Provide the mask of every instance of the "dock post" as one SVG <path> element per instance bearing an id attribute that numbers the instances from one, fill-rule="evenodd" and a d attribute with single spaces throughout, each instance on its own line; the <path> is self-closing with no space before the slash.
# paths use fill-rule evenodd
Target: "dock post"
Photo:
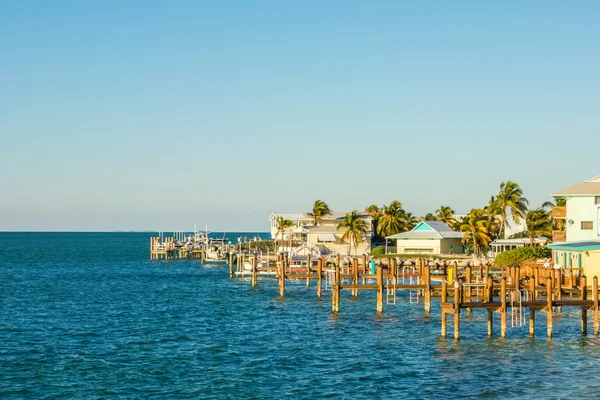
<path id="1" fill-rule="evenodd" d="M 425 288 L 424 310 L 426 314 L 429 314 L 431 310 L 431 284 L 430 267 L 428 266 L 424 266 L 423 262 L 422 269 L 425 274 L 425 280 L 426 290 Z"/>
<path id="2" fill-rule="evenodd" d="M 233 268 L 233 264 L 232 259 L 230 256 L 229 270 L 229 274 L 230 278 L 232 278 L 234 274 Z"/>
<path id="3" fill-rule="evenodd" d="M 489 271 L 490 265 L 491 264 L 487 263 L 484 268 L 484 276 L 487 278 L 485 279 L 490 279 Z"/>
<path id="4" fill-rule="evenodd" d="M 394 258 L 391 259 L 390 271 L 392 283 L 392 284 L 395 288 L 397 284 L 397 266 L 396 259 Z"/>
<path id="5" fill-rule="evenodd" d="M 353 258 L 352 262 L 353 280 L 353 284 L 356 285 L 359 283 L 359 275 L 358 264 L 358 260 L 357 258 Z M 352 296 L 357 297 L 358 295 L 358 289 L 354 288 L 356 289 L 352 289 Z"/>
<path id="6" fill-rule="evenodd" d="M 323 262 L 323 258 L 319 258 L 317 261 L 317 296 L 320 297 L 322 296 L 322 276 Z"/>
<path id="7" fill-rule="evenodd" d="M 307 270 L 307 274 L 310 274 L 311 272 L 310 265 L 311 267 L 311 257 L 310 253 L 309 253 L 306 258 Z M 306 287 L 310 287 L 310 277 L 307 277 L 306 280 Z"/>
<path id="8" fill-rule="evenodd" d="M 368 255 L 364 254 L 362 256 L 362 262 L 363 274 L 367 273 L 367 256 Z"/>
<path id="9" fill-rule="evenodd" d="M 279 282 L 280 296 L 284 298 L 285 292 L 285 273 L 287 260 L 287 256 L 283 256 L 280 258 L 279 269 Z"/>
<path id="10" fill-rule="evenodd" d="M 505 277 L 501 279 L 501 294 L 500 292 L 501 300 L 501 336 L 502 338 L 506 337 L 507 325 L 507 299 L 506 301 L 507 293 L 507 280 Z"/>
<path id="11" fill-rule="evenodd" d="M 206 256 L 206 245 L 204 245 L 202 246 L 201 259 L 201 264 L 204 265 Z"/>
<path id="12" fill-rule="evenodd" d="M 553 308 L 552 304 L 553 290 L 553 281 L 552 276 L 548 276 L 547 281 L 547 332 L 548 338 L 552 338 L 552 326 Z"/>
<path id="13" fill-rule="evenodd" d="M 460 314 L 461 292 L 462 287 L 460 283 L 457 279 L 454 283 L 454 339 L 459 341 L 460 335 Z"/>
<path id="14" fill-rule="evenodd" d="M 472 269 L 470 265 L 467 265 L 465 271 L 465 282 L 467 283 L 471 283 L 472 279 Z M 471 288 L 469 287 L 465 287 L 464 289 L 463 287 L 464 293 L 464 301 L 466 302 L 470 302 L 471 300 Z M 472 311 L 470 308 L 467 308 L 465 313 L 466 315 L 470 315 Z"/>
<path id="15" fill-rule="evenodd" d="M 453 274 L 453 282 L 459 281 L 458 280 L 458 265 L 457 261 L 454 261 L 452 270 Z"/>
<path id="16" fill-rule="evenodd" d="M 252 279 L 251 277 L 252 283 L 252 287 L 255 287 L 257 284 L 257 257 L 258 256 L 254 255 L 252 257 Z"/>
<path id="17" fill-rule="evenodd" d="M 529 309 L 529 335 L 533 337 L 535 332 L 535 308 L 531 307 Z M 533 299 L 530 300 L 535 301 L 536 297 L 536 287 L 535 276 L 531 274 L 529 283 L 530 285 L 530 290 L 532 298 Z"/>
<path id="18" fill-rule="evenodd" d="M 492 278 L 488 276 L 486 289 L 485 293 L 485 297 L 486 297 L 484 301 L 489 302 L 493 302 L 493 285 L 494 283 Z M 493 310 L 492 310 L 488 308 L 487 310 L 488 316 L 488 335 L 490 338 L 493 334 Z"/>
<path id="19" fill-rule="evenodd" d="M 447 268 L 448 268 L 446 260 L 443 260 L 442 265 L 442 275 L 443 279 L 448 279 Z M 439 265 L 438 266 L 439 268 Z"/>
<path id="20" fill-rule="evenodd" d="M 582 306 L 581 309 L 581 328 L 582 334 L 587 334 L 587 306 Z M 583 275 L 580 280 L 581 290 L 581 300 L 587 300 L 587 279 L 585 275 Z"/>
<path id="21" fill-rule="evenodd" d="M 597 276 L 594 276 L 592 282 L 592 290 L 593 308 L 594 330 L 594 334 L 597 335 L 599 334 L 599 310 L 598 287 L 598 280 Z"/>
<path id="22" fill-rule="evenodd" d="M 441 335 L 444 339 L 447 335 L 447 315 L 445 311 L 443 305 L 441 308 Z M 441 303 L 443 304 L 447 302 L 447 284 L 446 277 L 444 276 L 442 277 L 441 296 Z"/>
<path id="23" fill-rule="evenodd" d="M 377 303 L 377 313 L 382 313 L 383 311 L 383 268 L 380 264 L 379 266 L 378 264 L 376 272 L 377 282 L 377 299 L 376 297 Z"/>
<path id="24" fill-rule="evenodd" d="M 332 312 L 339 312 L 340 310 L 340 268 L 341 268 L 339 264 L 336 264 L 334 268 L 335 272 L 334 277 L 335 275 L 334 281 L 332 284 Z"/>
<path id="25" fill-rule="evenodd" d="M 562 270 L 559 269 L 557 275 L 557 279 L 556 284 L 558 292 L 557 293 L 557 300 L 562 300 Z M 557 312 L 558 314 L 562 314 L 562 306 L 558 306 L 557 308 Z"/>

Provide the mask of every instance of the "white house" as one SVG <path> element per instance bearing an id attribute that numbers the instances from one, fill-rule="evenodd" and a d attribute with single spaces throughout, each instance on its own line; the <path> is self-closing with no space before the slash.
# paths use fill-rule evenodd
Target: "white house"
<path id="1" fill-rule="evenodd" d="M 319 249 L 323 254 L 334 253 L 349 254 L 350 249 L 352 254 L 357 254 L 370 253 L 371 249 L 371 241 L 373 234 L 373 230 L 372 217 L 366 213 L 358 213 L 367 225 L 367 234 L 362 237 L 362 243 L 358 245 L 358 248 L 350 247 L 350 243 L 346 240 L 342 239 L 346 230 L 342 228 L 338 230 L 338 225 L 345 217 L 347 213 L 333 213 L 323 217 L 323 221 L 317 226 L 314 225 L 314 220 L 306 213 L 274 213 L 269 217 L 271 228 L 271 237 L 280 241 L 280 248 L 285 251 L 290 250 L 290 242 L 292 249 L 308 244 Z M 294 226 L 282 233 L 277 237 L 277 220 L 280 216 L 293 222 Z"/>
<path id="2" fill-rule="evenodd" d="M 591 179 L 551 194 L 558 199 L 566 199 L 566 207 L 555 207 L 551 213 L 559 230 L 553 232 L 553 242 L 573 242 L 595 240 L 600 240 L 600 176 Z"/>
<path id="3" fill-rule="evenodd" d="M 462 238 L 464 233 L 454 231 L 445 223 L 438 221 L 421 221 L 412 231 L 400 233 L 386 237 L 386 243 L 390 240 L 396 241 L 396 253 L 401 254 L 464 254 L 464 248 L 462 244 Z"/>

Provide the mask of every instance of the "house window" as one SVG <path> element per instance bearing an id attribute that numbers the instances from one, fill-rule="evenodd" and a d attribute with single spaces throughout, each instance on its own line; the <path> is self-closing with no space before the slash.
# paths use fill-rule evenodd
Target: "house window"
<path id="1" fill-rule="evenodd" d="M 581 221 L 581 230 L 593 230 L 593 221 Z"/>
<path id="2" fill-rule="evenodd" d="M 600 205 L 600 196 L 596 196 L 595 199 L 595 203 L 596 205 Z"/>

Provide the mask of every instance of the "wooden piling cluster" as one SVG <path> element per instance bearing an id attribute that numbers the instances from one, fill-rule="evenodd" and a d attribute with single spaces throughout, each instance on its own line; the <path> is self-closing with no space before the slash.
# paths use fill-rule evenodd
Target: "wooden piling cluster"
<path id="1" fill-rule="evenodd" d="M 504 268 L 500 280 L 496 283 L 490 275 L 485 283 L 479 284 L 481 296 L 470 296 L 474 287 L 465 280 L 456 280 L 451 291 L 446 280 L 442 281 L 441 308 L 441 337 L 447 337 L 447 314 L 454 315 L 454 340 L 460 339 L 460 318 L 461 310 L 484 309 L 488 312 L 488 336 L 493 336 L 493 313 L 500 313 L 500 337 L 506 337 L 508 316 L 510 313 L 512 325 L 520 326 L 525 325 L 524 310 L 529 310 L 529 333 L 532 337 L 535 333 L 535 316 L 537 312 L 546 313 L 547 325 L 547 335 L 550 339 L 553 334 L 553 314 L 562 312 L 563 307 L 575 307 L 581 309 L 581 332 L 587 334 L 587 311 L 592 310 L 594 331 L 597 336 L 599 330 L 598 289 L 598 280 L 595 276 L 592 281 L 592 299 L 589 299 L 587 278 L 583 275 L 575 275 L 570 271 L 542 268 L 527 270 L 531 275 L 522 275 L 520 267 Z M 447 300 L 452 291 L 452 301 Z"/>
<path id="2" fill-rule="evenodd" d="M 395 299 L 396 291 L 405 290 L 417 292 L 426 313 L 431 312 L 431 298 L 437 294 L 441 297 L 441 337 L 447 337 L 448 315 L 452 315 L 453 335 L 457 341 L 460 337 L 461 313 L 470 314 L 473 309 L 483 309 L 487 311 L 487 332 L 490 337 L 494 332 L 494 314 L 500 314 L 500 337 L 506 337 L 509 321 L 513 327 L 525 325 L 525 311 L 529 312 L 529 333 L 532 337 L 535 333 L 536 313 L 545 313 L 547 322 L 547 337 L 553 337 L 553 314 L 562 312 L 563 307 L 577 307 L 581 309 L 581 332 L 587 333 L 588 311 L 592 310 L 594 334 L 599 333 L 599 302 L 598 279 L 594 277 L 589 288 L 587 278 L 577 269 L 554 269 L 535 266 L 497 268 L 491 275 L 490 265 L 468 265 L 461 268 L 455 263 L 430 264 L 421 259 L 408 269 L 395 259 L 379 260 L 372 272 L 366 257 L 341 260 L 340 255 L 326 261 L 324 257 L 294 261 L 284 254 L 277 255 L 276 262 L 258 266 L 256 254 L 236 254 L 236 264 L 229 258 L 230 276 L 249 276 L 253 288 L 259 284 L 259 275 L 262 279 L 277 278 L 280 297 L 285 295 L 287 281 L 306 281 L 306 286 L 310 288 L 312 280 L 316 281 L 316 295 L 321 298 L 325 290 L 331 290 L 331 312 L 340 313 L 343 292 L 347 290 L 352 297 L 359 296 L 361 291 L 375 291 L 376 313 L 382 313 L 391 296 Z M 245 263 L 252 268 L 246 269 L 241 267 Z"/>
<path id="3" fill-rule="evenodd" d="M 165 260 L 188 259 L 201 259 L 203 263 L 206 254 L 205 249 L 190 248 L 189 246 L 177 247 L 175 244 L 173 237 L 166 237 L 164 243 L 160 243 L 160 237 L 150 237 L 150 260 Z"/>
<path id="4" fill-rule="evenodd" d="M 345 290 L 349 290 L 352 297 L 359 296 L 359 291 L 370 290 L 376 291 L 376 312 L 383 312 L 385 296 L 395 298 L 397 290 L 405 290 L 418 291 L 423 298 L 425 312 L 430 312 L 432 291 L 440 286 L 432 284 L 430 271 L 424 260 L 419 260 L 418 265 L 414 267 L 413 283 L 400 282 L 400 278 L 406 278 L 406 274 L 399 268 L 395 259 L 388 259 L 386 265 L 378 262 L 374 274 L 370 269 L 365 255 L 361 260 L 357 258 L 350 259 L 346 262 L 342 262 L 339 255 L 332 261 L 327 262 L 323 256 L 313 260 L 308 255 L 304 261 L 293 263 L 291 259 L 285 254 L 278 255 L 274 266 L 256 267 L 254 260 L 250 270 L 240 267 L 256 257 L 250 254 L 239 256 L 236 267 L 230 262 L 230 277 L 237 276 L 250 276 L 253 287 L 257 285 L 259 275 L 263 278 L 274 278 L 278 280 L 279 292 L 280 296 L 284 296 L 286 289 L 286 281 L 293 280 L 305 280 L 307 288 L 311 286 L 311 281 L 316 281 L 316 295 L 321 298 L 325 285 L 331 290 L 332 304 L 332 311 L 340 312 L 341 293 Z"/>

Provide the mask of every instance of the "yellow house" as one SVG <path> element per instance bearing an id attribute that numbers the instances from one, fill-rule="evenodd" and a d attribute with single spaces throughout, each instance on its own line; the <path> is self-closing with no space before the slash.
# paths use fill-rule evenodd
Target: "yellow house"
<path id="1" fill-rule="evenodd" d="M 555 243 L 548 245 L 548 248 L 552 249 L 552 258 L 554 265 L 566 268 L 581 268 L 584 274 L 590 279 L 596 276 L 600 278 L 600 241 L 579 241 L 581 242 Z"/>

